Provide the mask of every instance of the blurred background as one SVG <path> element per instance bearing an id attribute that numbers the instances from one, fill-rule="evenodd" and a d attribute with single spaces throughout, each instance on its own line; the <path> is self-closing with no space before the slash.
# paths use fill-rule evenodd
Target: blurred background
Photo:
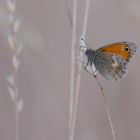
<path id="1" fill-rule="evenodd" d="M 71 20 L 73 1 L 71 0 L 23 0 L 17 0 L 16 11 L 16 15 L 21 19 L 21 25 L 18 33 L 18 37 L 24 48 L 20 60 L 17 83 L 18 83 L 19 97 L 24 101 L 24 105 L 22 111 L 19 115 L 19 128 L 20 140 L 68 140 L 69 132 L 68 126 L 69 122 L 70 78 L 71 39 L 72 33 L 72 27 Z M 87 41 L 91 48 L 96 49 L 105 44 L 118 41 L 131 41 L 136 43 L 138 47 L 138 50 L 135 57 L 129 65 L 129 71 L 126 77 L 122 80 L 113 84 L 111 84 L 99 75 L 100 82 L 102 83 L 110 109 L 113 122 L 118 140 L 140 140 L 140 113 L 139 109 L 140 103 L 140 74 L 139 76 L 140 67 L 139 63 L 140 57 L 139 53 L 140 39 L 140 0 L 91 0 L 87 32 Z M 75 140 L 112 140 L 112 135 L 103 100 L 101 96 L 99 87 L 95 79 L 92 78 L 88 73 L 83 70 L 78 107 L 75 136 Z M 7 37 L 10 29 L 8 16 L 10 15 L 7 7 L 6 0 L 0 0 L 0 73 L 0 140 L 15 140 L 15 107 L 8 91 L 8 84 L 5 78 L 13 72 L 11 59 L 13 54 L 8 44 Z M 82 31 L 82 27 L 85 7 L 85 0 L 79 0 L 78 2 L 77 35 L 78 39 Z"/>

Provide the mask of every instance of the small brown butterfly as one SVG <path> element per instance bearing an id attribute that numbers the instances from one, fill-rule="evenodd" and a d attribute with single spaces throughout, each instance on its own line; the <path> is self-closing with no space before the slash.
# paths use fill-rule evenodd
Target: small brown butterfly
<path id="1" fill-rule="evenodd" d="M 132 57 L 135 55 L 137 48 L 135 44 L 136 43 L 128 42 L 118 42 L 110 44 L 109 44 L 102 47 L 96 50 L 91 49 L 87 48 L 86 47 L 86 51 L 84 53 L 87 58 L 87 63 L 85 67 L 86 70 L 88 66 L 91 67 L 94 65 L 97 71 L 104 77 L 109 81 L 111 82 L 119 80 L 123 78 L 127 72 L 128 68 L 128 65 Z"/>

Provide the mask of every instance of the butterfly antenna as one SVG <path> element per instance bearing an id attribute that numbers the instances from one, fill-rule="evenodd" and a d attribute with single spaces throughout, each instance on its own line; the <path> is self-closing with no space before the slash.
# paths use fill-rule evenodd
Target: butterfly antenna
<path id="1" fill-rule="evenodd" d="M 95 75 L 93 75 L 97 82 L 100 88 L 102 96 L 104 101 L 107 114 L 110 125 L 113 137 L 113 140 L 117 140 L 114 127 L 113 123 L 111 119 L 111 116 L 109 107 L 107 103 L 107 102 L 104 91 L 103 87 L 100 82 L 97 76 Z"/>

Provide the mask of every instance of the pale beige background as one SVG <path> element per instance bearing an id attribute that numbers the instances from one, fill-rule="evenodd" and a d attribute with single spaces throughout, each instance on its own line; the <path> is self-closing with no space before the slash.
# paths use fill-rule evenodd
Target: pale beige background
<path id="1" fill-rule="evenodd" d="M 20 60 L 21 62 L 19 70 L 18 83 L 20 97 L 24 100 L 24 107 L 22 112 L 20 115 L 20 140 L 68 140 L 69 99 L 70 69 L 71 36 L 72 32 L 72 29 L 68 15 L 65 0 L 17 0 L 17 14 L 21 19 L 21 25 L 19 33 L 20 40 L 24 46 L 24 51 Z M 139 50 L 140 42 L 140 0 L 91 0 L 87 34 L 87 40 L 92 48 L 97 48 L 104 44 L 117 41 L 132 41 L 136 43 Z M 140 74 L 139 76 L 140 68 L 140 53 L 138 49 L 136 56 L 130 65 L 128 74 L 123 80 L 117 83 L 113 84 L 108 83 L 103 77 L 99 76 L 101 82 L 104 87 L 109 105 L 118 140 L 140 140 Z M 87 73 L 83 71 L 80 96 L 78 108 L 78 112 L 76 128 L 75 140 L 112 140 L 112 136 L 103 101 L 101 97 L 99 88 L 95 80 Z M 12 64 L 11 62 L 12 54 L 7 42 L 7 36 L 9 28 L 8 19 L 8 10 L 4 0 L 0 0 L 0 73 L 0 140 L 15 140 L 15 124 L 14 107 L 7 89 L 6 77 L 9 75 L 12 69 Z M 85 3 L 85 0 L 79 0 L 78 7 L 77 37 L 78 39 L 81 32 Z M 68 5 L 72 14 L 72 0 L 68 0 Z"/>

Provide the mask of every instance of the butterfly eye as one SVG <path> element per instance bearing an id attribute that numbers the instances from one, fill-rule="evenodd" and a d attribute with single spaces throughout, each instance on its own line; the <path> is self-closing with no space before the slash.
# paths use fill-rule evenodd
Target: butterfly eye
<path id="1" fill-rule="evenodd" d="M 127 47 L 126 47 L 123 49 L 127 52 L 129 52 L 129 48 Z"/>

